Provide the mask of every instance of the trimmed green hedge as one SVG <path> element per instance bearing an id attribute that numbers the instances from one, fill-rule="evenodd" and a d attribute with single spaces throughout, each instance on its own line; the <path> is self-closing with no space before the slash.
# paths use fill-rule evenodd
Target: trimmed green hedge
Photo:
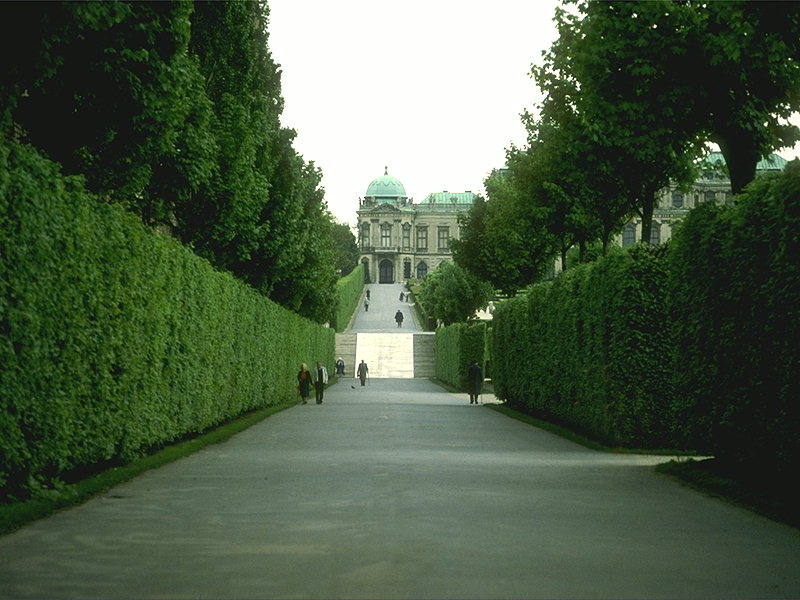
<path id="1" fill-rule="evenodd" d="M 337 332 L 344 331 L 348 325 L 359 304 L 360 298 L 364 288 L 364 265 L 360 264 L 347 275 L 341 278 L 337 282 L 337 309 L 335 313 L 333 326 Z"/>
<path id="2" fill-rule="evenodd" d="M 677 438 L 728 461 L 778 471 L 783 477 L 793 476 L 800 458 L 800 404 L 797 399 L 800 374 L 800 163 L 793 161 L 782 175 L 760 177 L 739 196 L 735 207 L 702 206 L 692 212 L 677 233 L 670 263 L 671 282 L 675 394 L 674 419 Z"/>
<path id="3" fill-rule="evenodd" d="M 639 245 L 590 264 L 578 266 L 499 305 L 494 313 L 491 343 L 495 394 L 516 407 L 571 427 L 607 444 L 633 447 L 693 449 L 753 469 L 772 469 L 785 476 L 800 462 L 800 403 L 796 402 L 800 367 L 800 319 L 797 308 L 800 297 L 800 164 L 792 163 L 782 175 L 759 178 L 738 198 L 735 207 L 704 205 L 692 210 L 669 243 L 654 247 Z"/>
<path id="4" fill-rule="evenodd" d="M 436 330 L 435 340 L 436 378 L 460 390 L 468 391 L 468 368 L 476 359 L 485 371 L 485 351 L 487 328 L 485 323 L 470 324 L 462 323 L 457 323 Z"/>
<path id="5" fill-rule="evenodd" d="M 0 144 L 0 404 L 0 495 L 17 494 L 59 477 L 64 472 L 106 461 L 125 461 L 156 447 L 222 423 L 248 411 L 294 398 L 297 364 L 319 359 L 333 367 L 334 332 L 283 309 L 229 275 L 217 271 L 173 239 L 150 230 L 119 207 L 94 201 L 84 190 L 80 178 L 62 178 L 58 167 L 27 147 Z"/>
<path id="6" fill-rule="evenodd" d="M 628 445 L 656 448 L 667 444 L 664 397 L 654 393 L 653 381 L 662 381 L 669 369 L 665 335 L 660 329 L 664 325 L 666 272 L 663 247 L 637 246 L 628 252 L 612 255 L 601 261 L 572 268 L 550 282 L 534 285 L 526 293 L 502 303 L 495 310 L 492 329 L 493 381 L 496 395 L 525 410 L 567 425 L 611 445 Z"/>

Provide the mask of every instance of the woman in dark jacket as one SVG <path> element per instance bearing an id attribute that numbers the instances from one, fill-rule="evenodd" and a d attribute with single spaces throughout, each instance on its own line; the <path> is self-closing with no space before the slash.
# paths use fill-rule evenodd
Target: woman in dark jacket
<path id="1" fill-rule="evenodd" d="M 311 380 L 311 374 L 308 369 L 306 364 L 302 363 L 300 366 L 300 370 L 297 375 L 298 383 L 298 392 L 302 399 L 302 404 L 307 404 L 307 400 L 310 395 Z"/>

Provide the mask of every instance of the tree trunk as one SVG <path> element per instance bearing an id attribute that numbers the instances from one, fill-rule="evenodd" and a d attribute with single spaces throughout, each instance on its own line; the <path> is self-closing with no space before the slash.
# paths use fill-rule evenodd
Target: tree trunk
<path id="1" fill-rule="evenodd" d="M 651 237 L 653 216 L 655 204 L 655 192 L 649 188 L 644 190 L 642 197 L 642 226 L 641 241 L 646 244 L 650 244 Z"/>
<path id="2" fill-rule="evenodd" d="M 756 168 L 760 156 L 754 145 L 742 131 L 737 134 L 717 136 L 714 141 L 718 144 L 726 162 L 731 182 L 732 194 L 738 194 L 755 178 Z"/>

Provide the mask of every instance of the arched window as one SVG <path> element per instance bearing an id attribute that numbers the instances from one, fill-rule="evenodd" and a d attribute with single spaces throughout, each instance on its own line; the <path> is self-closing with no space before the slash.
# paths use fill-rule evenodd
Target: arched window
<path id="1" fill-rule="evenodd" d="M 672 193 L 672 208 L 682 208 L 684 205 L 684 194 L 677 190 Z"/>
<path id="2" fill-rule="evenodd" d="M 428 268 L 427 264 L 422 260 L 417 266 L 417 278 L 422 279 L 427 278 Z"/>
<path id="3" fill-rule="evenodd" d="M 622 244 L 623 247 L 631 246 L 635 244 L 636 240 L 636 227 L 634 223 L 630 223 L 626 225 L 623 231 Z"/>
<path id="4" fill-rule="evenodd" d="M 653 245 L 657 245 L 661 243 L 661 224 L 654 220 L 652 223 L 651 229 L 650 244 Z"/>

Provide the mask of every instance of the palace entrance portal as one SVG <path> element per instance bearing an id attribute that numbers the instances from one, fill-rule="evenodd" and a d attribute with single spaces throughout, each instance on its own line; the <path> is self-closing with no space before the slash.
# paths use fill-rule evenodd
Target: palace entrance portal
<path id="1" fill-rule="evenodd" d="M 379 264 L 379 283 L 394 283 L 394 266 L 392 261 L 388 259 L 383 259 Z"/>

